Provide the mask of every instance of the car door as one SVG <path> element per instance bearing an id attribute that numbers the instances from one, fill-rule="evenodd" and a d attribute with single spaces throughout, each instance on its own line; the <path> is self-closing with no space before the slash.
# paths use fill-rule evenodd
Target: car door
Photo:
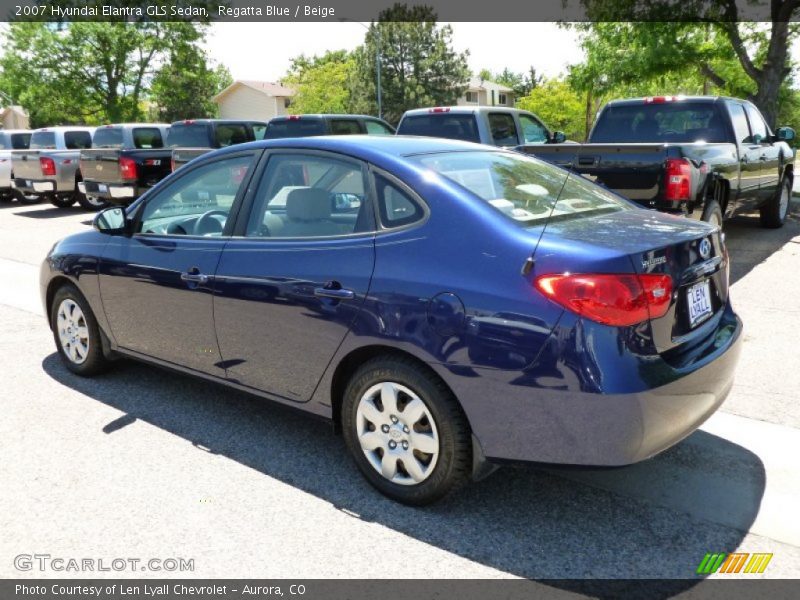
<path id="1" fill-rule="evenodd" d="M 257 156 L 255 151 L 225 155 L 188 168 L 149 195 L 134 211 L 134 233 L 129 237 L 113 237 L 104 250 L 100 268 L 99 284 L 105 313 L 116 342 L 123 349 L 206 373 L 224 376 L 213 324 L 212 303 L 214 276 L 222 249 L 233 225 L 230 218 L 236 208 Z"/>
<path id="2" fill-rule="evenodd" d="M 368 292 L 374 264 L 374 221 L 365 164 L 335 154 L 304 151 L 274 151 L 269 156 L 258 186 L 245 204 L 234 236 L 224 251 L 217 270 L 214 309 L 217 337 L 229 380 L 300 403 L 309 400 L 324 371 L 353 323 Z"/>
<path id="3" fill-rule="evenodd" d="M 761 145 L 755 143 L 748 119 L 745 110 L 744 104 L 740 102 L 729 101 L 727 105 L 739 154 L 739 192 L 735 199 L 735 208 L 737 212 L 751 210 L 759 204 L 759 189 L 761 173 Z"/>
<path id="4" fill-rule="evenodd" d="M 780 177 L 781 157 L 780 148 L 775 143 L 772 134 L 762 116 L 755 106 L 749 103 L 744 103 L 753 136 L 753 141 L 758 144 L 760 152 L 758 158 L 760 167 L 759 188 L 759 203 L 767 202 L 777 194 Z"/>

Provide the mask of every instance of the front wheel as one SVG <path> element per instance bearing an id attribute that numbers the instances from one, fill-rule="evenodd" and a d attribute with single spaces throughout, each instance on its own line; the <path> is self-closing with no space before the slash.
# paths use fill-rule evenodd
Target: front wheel
<path id="1" fill-rule="evenodd" d="M 383 494 L 404 504 L 423 505 L 436 501 L 464 484 L 470 477 L 472 459 L 471 434 L 466 418 L 456 400 L 442 381 L 410 359 L 399 357 L 384 357 L 370 360 L 357 370 L 347 385 L 342 408 L 342 422 L 345 442 L 359 469 L 368 481 Z"/>
<path id="2" fill-rule="evenodd" d="M 83 376 L 91 376 L 104 370 L 109 362 L 103 353 L 99 327 L 92 311 L 82 294 L 72 284 L 66 284 L 57 291 L 54 297 L 51 309 L 50 319 L 56 345 L 63 363 L 70 371 Z"/>
<path id="3" fill-rule="evenodd" d="M 776 194 L 767 204 L 760 209 L 760 220 L 763 227 L 770 228 L 778 228 L 782 227 L 788 214 L 789 204 L 792 193 L 792 180 L 789 176 L 784 176 Z"/>

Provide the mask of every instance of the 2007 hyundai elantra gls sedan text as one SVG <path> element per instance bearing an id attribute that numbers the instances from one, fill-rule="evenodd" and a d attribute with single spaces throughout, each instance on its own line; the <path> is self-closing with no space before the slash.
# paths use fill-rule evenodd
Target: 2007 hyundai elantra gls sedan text
<path id="1" fill-rule="evenodd" d="M 40 286 L 59 354 L 68 368 L 79 375 L 97 374 L 117 356 L 127 356 L 199 376 L 331 419 L 366 479 L 384 494 L 411 505 L 431 502 L 503 461 L 615 466 L 647 459 L 685 438 L 716 410 L 731 389 L 743 328 L 729 301 L 727 253 L 719 230 L 708 224 L 641 209 L 579 176 L 521 154 L 467 143 L 422 138 L 354 136 L 275 140 L 242 145 L 207 154 L 179 170 L 126 209 L 114 207 L 97 214 L 93 230 L 69 236 L 52 249 L 43 265 Z"/>

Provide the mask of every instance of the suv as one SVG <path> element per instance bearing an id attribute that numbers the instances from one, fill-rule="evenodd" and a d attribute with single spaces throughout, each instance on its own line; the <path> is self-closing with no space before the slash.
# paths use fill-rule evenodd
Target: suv
<path id="1" fill-rule="evenodd" d="M 565 133 L 558 131 L 551 131 L 534 113 L 512 108 L 489 106 L 472 107 L 466 106 L 422 108 L 406 111 L 401 119 L 397 129 L 397 135 L 428 136 L 467 141 L 503 147 L 515 147 L 522 144 L 531 143 L 539 144 L 562 143 L 566 141 Z"/>

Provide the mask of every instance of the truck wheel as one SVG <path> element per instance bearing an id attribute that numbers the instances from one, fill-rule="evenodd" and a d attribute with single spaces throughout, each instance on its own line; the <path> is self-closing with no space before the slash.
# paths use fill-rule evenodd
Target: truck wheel
<path id="1" fill-rule="evenodd" d="M 78 192 L 77 195 L 77 200 L 81 207 L 87 210 L 97 211 L 106 207 L 110 204 L 104 200 L 100 198 L 85 195 Z"/>
<path id="2" fill-rule="evenodd" d="M 386 356 L 372 359 L 361 366 L 351 378 L 346 388 L 342 405 L 342 425 L 345 442 L 356 464 L 369 483 L 385 495 L 403 504 L 424 505 L 436 501 L 468 481 L 471 471 L 471 433 L 466 418 L 453 395 L 441 381 L 408 358 Z"/>
<path id="3" fill-rule="evenodd" d="M 708 199 L 705 204 L 705 207 L 702 216 L 702 220 L 718 227 L 722 229 L 723 219 L 722 212 L 719 204 L 716 200 Z"/>
<path id="4" fill-rule="evenodd" d="M 60 196 L 53 194 L 48 197 L 49 202 L 58 208 L 67 208 L 71 206 L 75 203 L 75 199 L 72 195 Z"/>
<path id="5" fill-rule="evenodd" d="M 760 210 L 760 219 L 762 227 L 771 228 L 778 228 L 782 227 L 786 219 L 792 194 L 792 180 L 789 176 L 784 176 L 775 196 L 764 206 Z"/>
<path id="6" fill-rule="evenodd" d="M 39 203 L 43 197 L 36 195 L 31 195 L 27 196 L 18 190 L 15 190 L 13 195 L 16 200 L 22 204 L 30 205 Z"/>

